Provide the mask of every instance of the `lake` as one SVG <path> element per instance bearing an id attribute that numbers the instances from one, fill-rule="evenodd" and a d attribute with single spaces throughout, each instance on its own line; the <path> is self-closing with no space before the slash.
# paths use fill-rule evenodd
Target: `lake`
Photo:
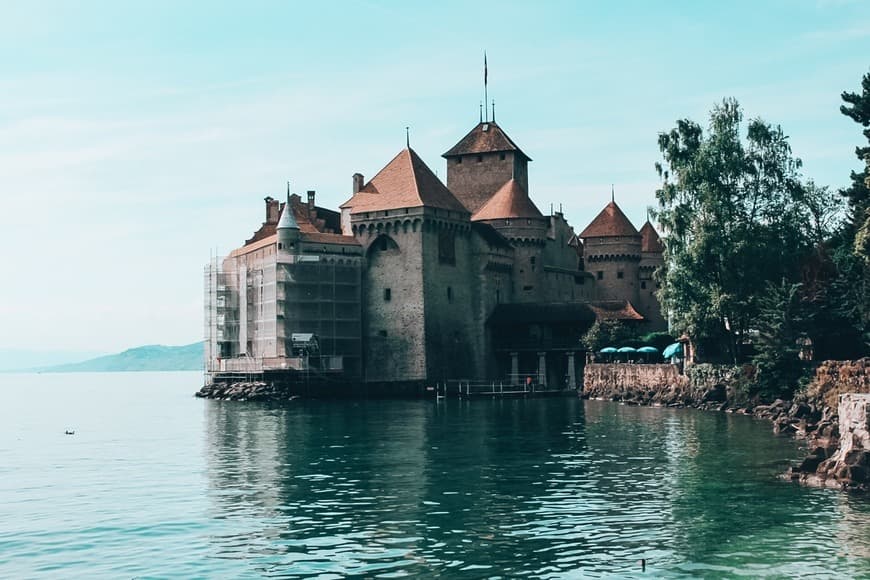
<path id="1" fill-rule="evenodd" d="M 772 434 L 770 424 L 747 417 L 700 411 L 631 407 L 574 398 L 454 401 L 295 401 L 282 405 L 210 401 L 193 398 L 202 381 L 200 373 L 111 373 L 103 374 L 0 374 L 0 577 L 117 578 L 403 577 L 412 576 L 471 578 L 641 576 L 641 558 L 650 577 L 815 576 L 870 577 L 870 498 L 804 487 L 776 478 L 802 453 L 799 442 Z"/>

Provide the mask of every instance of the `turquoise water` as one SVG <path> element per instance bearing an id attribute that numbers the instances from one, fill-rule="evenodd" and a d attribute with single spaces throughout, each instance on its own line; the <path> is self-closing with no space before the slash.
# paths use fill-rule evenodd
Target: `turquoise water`
<path id="1" fill-rule="evenodd" d="M 629 407 L 577 400 L 294 402 L 284 406 L 197 400 L 191 396 L 202 380 L 197 373 L 133 373 L 125 374 L 0 375 L 0 578 L 121 578 L 396 577 L 413 576 L 468 578 L 642 576 L 639 559 L 646 558 L 648 577 L 870 577 L 870 500 L 833 491 L 804 488 L 775 478 L 801 451 L 796 441 L 772 435 L 769 424 L 740 416 L 692 411 Z"/>

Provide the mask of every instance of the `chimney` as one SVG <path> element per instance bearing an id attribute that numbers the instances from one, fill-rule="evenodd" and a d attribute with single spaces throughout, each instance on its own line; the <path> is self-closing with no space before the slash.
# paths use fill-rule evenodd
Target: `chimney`
<path id="1" fill-rule="evenodd" d="M 267 196 L 264 200 L 266 204 L 266 223 L 271 224 L 277 224 L 280 214 L 279 201 L 274 199 L 270 196 Z"/>
<path id="2" fill-rule="evenodd" d="M 307 199 L 308 207 L 309 211 L 313 211 L 315 207 L 315 190 L 308 190 L 307 193 Z"/>
<path id="3" fill-rule="evenodd" d="M 364 182 L 364 178 L 362 174 L 358 173 L 354 173 L 352 177 L 353 181 L 353 194 L 357 193 L 363 188 Z"/>

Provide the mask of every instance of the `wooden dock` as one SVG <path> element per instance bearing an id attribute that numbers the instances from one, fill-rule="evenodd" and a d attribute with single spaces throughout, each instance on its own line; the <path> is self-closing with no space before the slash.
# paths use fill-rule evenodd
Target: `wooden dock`
<path id="1" fill-rule="evenodd" d="M 440 382 L 426 389 L 437 399 L 452 398 L 470 399 L 475 398 L 516 398 L 561 396 L 576 395 L 576 389 L 564 387 L 549 387 L 544 385 L 530 384 L 517 384 L 501 381 L 474 381 L 456 380 Z"/>

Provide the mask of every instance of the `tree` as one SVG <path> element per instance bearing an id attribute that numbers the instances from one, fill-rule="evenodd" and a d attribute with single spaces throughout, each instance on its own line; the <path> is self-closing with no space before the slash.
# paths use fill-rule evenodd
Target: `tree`
<path id="1" fill-rule="evenodd" d="M 612 319 L 606 319 L 602 320 L 596 320 L 593 324 L 581 339 L 581 342 L 586 349 L 595 352 L 599 351 L 602 348 L 610 346 L 614 347 L 633 346 L 637 341 L 636 335 L 633 329 L 629 327 L 621 321 Z"/>
<path id="2" fill-rule="evenodd" d="M 658 297 L 668 311 L 677 333 L 686 332 L 694 341 L 698 358 L 710 360 L 727 357 L 736 362 L 747 332 L 754 327 L 759 311 L 759 302 L 770 282 L 798 281 L 801 261 L 818 235 L 808 223 L 822 228 L 826 205 L 817 198 L 829 194 L 825 188 L 805 188 L 800 180 L 801 161 L 793 156 L 783 129 L 758 119 L 749 120 L 744 141 L 741 135 L 743 116 L 737 100 L 727 99 L 712 109 L 707 133 L 692 120 L 680 120 L 671 131 L 658 135 L 663 161 L 655 164 L 662 183 L 656 194 L 659 206 L 656 214 L 665 231 L 665 266 L 657 273 L 661 286 Z"/>
<path id="3" fill-rule="evenodd" d="M 798 361 L 799 350 L 797 340 L 802 334 L 804 320 L 800 312 L 801 306 L 799 298 L 800 284 L 793 284 L 783 280 L 778 284 L 769 284 L 766 292 L 759 302 L 757 353 L 752 359 L 757 368 L 756 383 L 759 392 L 764 398 L 791 397 L 802 373 L 802 368 Z"/>
<path id="4" fill-rule="evenodd" d="M 866 213 L 870 204 L 870 150 L 870 71 L 862 79 L 862 93 L 843 92 L 841 98 L 846 103 L 840 106 L 841 113 L 852 119 L 863 127 L 863 133 L 868 142 L 867 146 L 858 146 L 855 150 L 856 157 L 865 164 L 864 171 L 851 173 L 852 184 L 840 193 L 848 199 L 850 208 L 850 222 L 855 230 L 865 227 L 870 228 L 868 221 L 870 215 Z"/>
<path id="5" fill-rule="evenodd" d="M 863 339 L 864 353 L 870 348 L 870 71 L 862 77 L 861 93 L 843 92 L 841 96 L 844 103 L 839 111 L 863 127 L 862 132 L 867 141 L 866 145 L 856 147 L 855 154 L 864 163 L 864 171 L 851 173 L 852 184 L 840 193 L 848 200 L 849 208 L 848 218 L 839 234 L 832 242 L 832 254 L 838 270 L 838 283 L 841 289 L 841 308 Z"/>

